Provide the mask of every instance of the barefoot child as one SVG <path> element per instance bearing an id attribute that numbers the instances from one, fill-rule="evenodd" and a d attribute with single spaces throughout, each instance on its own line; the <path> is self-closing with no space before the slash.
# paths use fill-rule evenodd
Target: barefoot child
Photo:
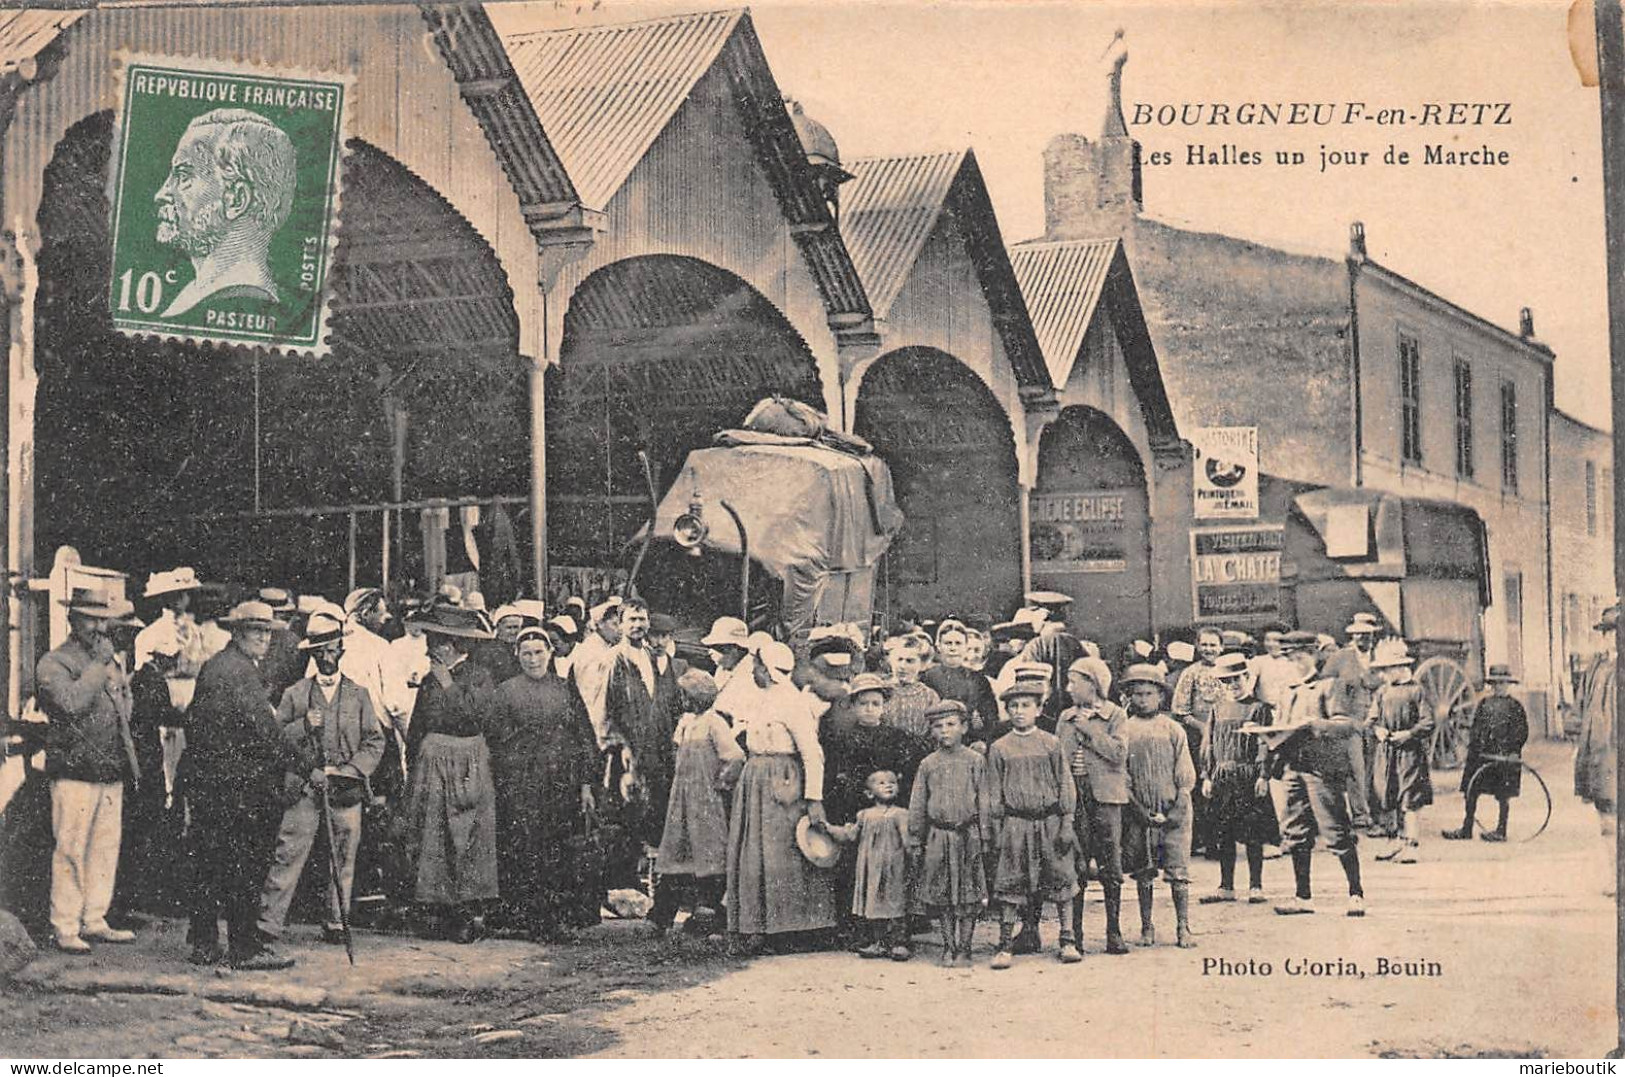
<path id="1" fill-rule="evenodd" d="M 871 773 L 866 786 L 874 804 L 860 812 L 855 823 L 830 828 L 830 834 L 843 842 L 856 842 L 856 864 L 851 911 L 871 926 L 871 942 L 857 952 L 864 958 L 890 957 L 896 961 L 907 961 L 911 957 L 907 928 L 909 863 L 908 852 L 908 811 L 896 804 L 899 786 L 897 774 L 883 770 Z"/>
<path id="2" fill-rule="evenodd" d="M 1420 833 L 1419 810 L 1433 802 L 1430 761 L 1434 723 L 1433 712 L 1411 674 L 1412 657 L 1403 640 L 1386 640 L 1378 644 L 1369 669 L 1382 678 L 1371 705 L 1375 743 L 1372 772 L 1375 811 L 1396 814 L 1399 824 L 1394 845 L 1376 858 L 1408 864 L 1416 862 Z"/>
<path id="3" fill-rule="evenodd" d="M 715 680 L 702 670 L 690 669 L 677 682 L 683 711 L 672 738 L 676 753 L 674 775 L 656 866 L 659 877 L 649 921 L 659 928 L 671 930 L 680 900 L 689 899 L 692 912 L 702 906 L 720 911 L 725 881 L 729 817 L 729 792 L 743 767 L 744 755 L 726 721 L 711 707 L 718 693 Z"/>
<path id="4" fill-rule="evenodd" d="M 1081 961 L 1071 926 L 1072 903 L 1078 889 L 1073 861 L 1076 790 L 1058 738 L 1036 727 L 1048 682 L 1017 680 L 1000 694 L 1011 728 L 987 751 L 990 797 L 995 836 L 994 898 L 1000 903 L 999 948 L 990 966 L 998 970 L 1012 966 L 1011 938 L 1018 913 L 1028 902 L 1054 901 L 1057 906 L 1061 929 L 1059 959 L 1066 964 Z"/>
<path id="5" fill-rule="evenodd" d="M 1124 826 L 1124 859 L 1136 881 L 1142 928 L 1140 944 L 1147 947 L 1156 944 L 1152 918 L 1154 883 L 1159 867 L 1170 885 L 1176 914 L 1176 942 L 1181 949 L 1195 947 L 1188 923 L 1189 867 L 1192 833 L 1191 791 L 1195 783 L 1195 771 L 1190 758 L 1184 728 L 1162 709 L 1166 681 L 1160 668 L 1140 663 L 1128 668 L 1121 679 L 1128 696 L 1129 718 L 1123 729 L 1130 783 L 1130 806 Z"/>
<path id="6" fill-rule="evenodd" d="M 919 766 L 909 806 L 909 841 L 920 866 L 914 900 L 940 919 L 944 966 L 969 965 L 974 928 L 987 891 L 982 855 L 984 838 L 991 830 L 990 805 L 984 756 L 964 745 L 966 706 L 957 700 L 946 700 L 931 708 L 927 716 L 939 747 Z"/>

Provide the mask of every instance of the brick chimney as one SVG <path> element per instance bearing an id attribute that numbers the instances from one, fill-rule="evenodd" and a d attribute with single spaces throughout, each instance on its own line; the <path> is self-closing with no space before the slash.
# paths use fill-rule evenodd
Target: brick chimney
<path id="1" fill-rule="evenodd" d="M 1535 335 L 1532 309 L 1528 307 L 1522 307 L 1519 313 L 1519 336 L 1525 340 L 1533 340 Z"/>
<path id="2" fill-rule="evenodd" d="M 1108 99 L 1100 134 L 1094 142 L 1079 134 L 1061 134 L 1052 139 L 1044 151 L 1045 211 L 1045 239 L 1097 238 L 1123 234 L 1143 208 L 1140 144 L 1129 135 L 1122 112 L 1121 73 L 1128 56 L 1118 33 L 1107 53 L 1113 56 L 1108 73 Z"/>

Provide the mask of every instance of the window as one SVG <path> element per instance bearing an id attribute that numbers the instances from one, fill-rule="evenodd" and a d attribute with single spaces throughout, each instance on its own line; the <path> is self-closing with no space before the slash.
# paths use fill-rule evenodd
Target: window
<path id="1" fill-rule="evenodd" d="M 1585 510 L 1587 535 L 1593 536 L 1597 535 L 1598 513 L 1597 469 L 1594 461 L 1586 460 L 1584 465 Z"/>
<path id="2" fill-rule="evenodd" d="M 1501 388 L 1501 456 L 1502 486 L 1505 491 L 1513 493 L 1518 492 L 1518 445 L 1516 388 L 1513 382 L 1503 382 Z"/>
<path id="3" fill-rule="evenodd" d="M 1506 572 L 1504 598 L 1506 625 L 1506 661 L 1514 677 L 1521 679 L 1524 671 L 1523 632 L 1522 572 L 1514 570 Z"/>
<path id="4" fill-rule="evenodd" d="M 1472 371 L 1471 362 L 1457 357 L 1454 364 L 1454 381 L 1456 428 L 1456 471 L 1459 478 L 1470 479 L 1474 476 L 1474 451 L 1472 417 Z"/>
<path id="5" fill-rule="evenodd" d="M 1422 459 L 1420 427 L 1420 360 L 1417 340 L 1402 333 L 1399 339 L 1399 371 L 1400 381 L 1402 460 L 1408 463 L 1420 463 Z"/>

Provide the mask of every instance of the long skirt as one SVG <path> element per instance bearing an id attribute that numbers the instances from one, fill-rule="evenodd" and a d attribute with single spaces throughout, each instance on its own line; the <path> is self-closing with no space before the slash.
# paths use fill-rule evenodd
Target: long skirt
<path id="1" fill-rule="evenodd" d="M 1415 812 L 1432 803 L 1434 798 L 1428 759 L 1431 744 L 1424 740 L 1395 747 L 1386 742 L 1379 742 L 1376 746 L 1371 777 L 1378 810 Z"/>
<path id="2" fill-rule="evenodd" d="M 444 905 L 498 897 L 495 796 L 489 751 L 483 736 L 459 737 L 431 733 L 424 739 L 411 774 L 407 813 L 408 843 L 416 867 L 414 897 L 419 902 Z"/>
<path id="3" fill-rule="evenodd" d="M 801 853 L 794 837 L 798 821 L 807 811 L 807 802 L 802 798 L 803 774 L 799 757 L 787 754 L 758 755 L 749 757 L 735 791 L 727 864 L 727 906 L 729 931 L 747 934 L 774 934 L 832 928 L 836 922 L 833 873 L 814 867 Z"/>
<path id="4" fill-rule="evenodd" d="M 726 869 L 729 825 L 727 804 L 723 793 L 715 788 L 715 776 L 719 768 L 717 753 L 708 743 L 685 745 L 679 749 L 656 866 L 660 874 L 684 874 L 698 876 L 721 875 Z"/>
<path id="5" fill-rule="evenodd" d="M 1277 844 L 1279 840 L 1278 824 L 1272 802 L 1268 794 L 1258 797 L 1255 786 L 1260 770 L 1248 766 L 1220 772 L 1215 778 L 1213 795 L 1207 802 L 1214 840 L 1247 843 Z"/>

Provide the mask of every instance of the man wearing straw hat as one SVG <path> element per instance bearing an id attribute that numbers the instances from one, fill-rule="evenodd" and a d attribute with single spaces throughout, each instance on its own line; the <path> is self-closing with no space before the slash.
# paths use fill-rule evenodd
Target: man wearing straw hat
<path id="1" fill-rule="evenodd" d="M 107 635 L 110 622 L 133 615 L 133 605 L 93 589 L 75 588 L 67 602 L 70 637 L 38 661 L 36 675 L 38 704 L 49 720 L 46 744 L 46 771 L 51 783 L 52 828 L 55 844 L 51 864 L 50 916 L 57 949 L 68 954 L 89 954 L 89 940 L 119 943 L 133 942 L 135 934 L 111 927 L 107 921 L 119 858 L 124 777 L 139 773 L 130 728 L 131 692 Z"/>
<path id="2" fill-rule="evenodd" d="M 186 720 L 187 749 L 182 759 L 182 779 L 190 805 L 195 869 L 190 931 L 193 964 L 214 965 L 220 958 L 218 920 L 223 912 L 227 923 L 227 962 L 238 969 L 271 970 L 290 967 L 294 961 L 276 954 L 261 940 L 258 929 L 260 891 L 272 856 L 281 819 L 282 778 L 291 755 L 269 700 L 260 667 L 268 652 L 272 631 L 281 625 L 265 602 L 250 601 L 238 604 L 221 624 L 231 632 L 231 644 L 204 663 Z"/>
<path id="3" fill-rule="evenodd" d="M 385 738 L 368 691 L 339 671 L 344 648 L 343 623 L 323 613 L 311 617 L 298 649 L 315 665 L 314 675 L 302 679 L 282 693 L 276 716 L 293 756 L 283 782 L 289 803 L 282 817 L 274 859 L 264 885 L 259 931 L 272 938 L 280 938 L 297 885 L 323 820 L 324 802 L 331 807 L 330 834 L 337 847 L 327 852 L 338 864 L 340 889 L 333 888 L 327 871 L 328 913 L 323 932 L 324 942 L 343 942 L 343 919 L 339 910 L 351 902 L 363 803 L 371 774 L 384 756 Z"/>

